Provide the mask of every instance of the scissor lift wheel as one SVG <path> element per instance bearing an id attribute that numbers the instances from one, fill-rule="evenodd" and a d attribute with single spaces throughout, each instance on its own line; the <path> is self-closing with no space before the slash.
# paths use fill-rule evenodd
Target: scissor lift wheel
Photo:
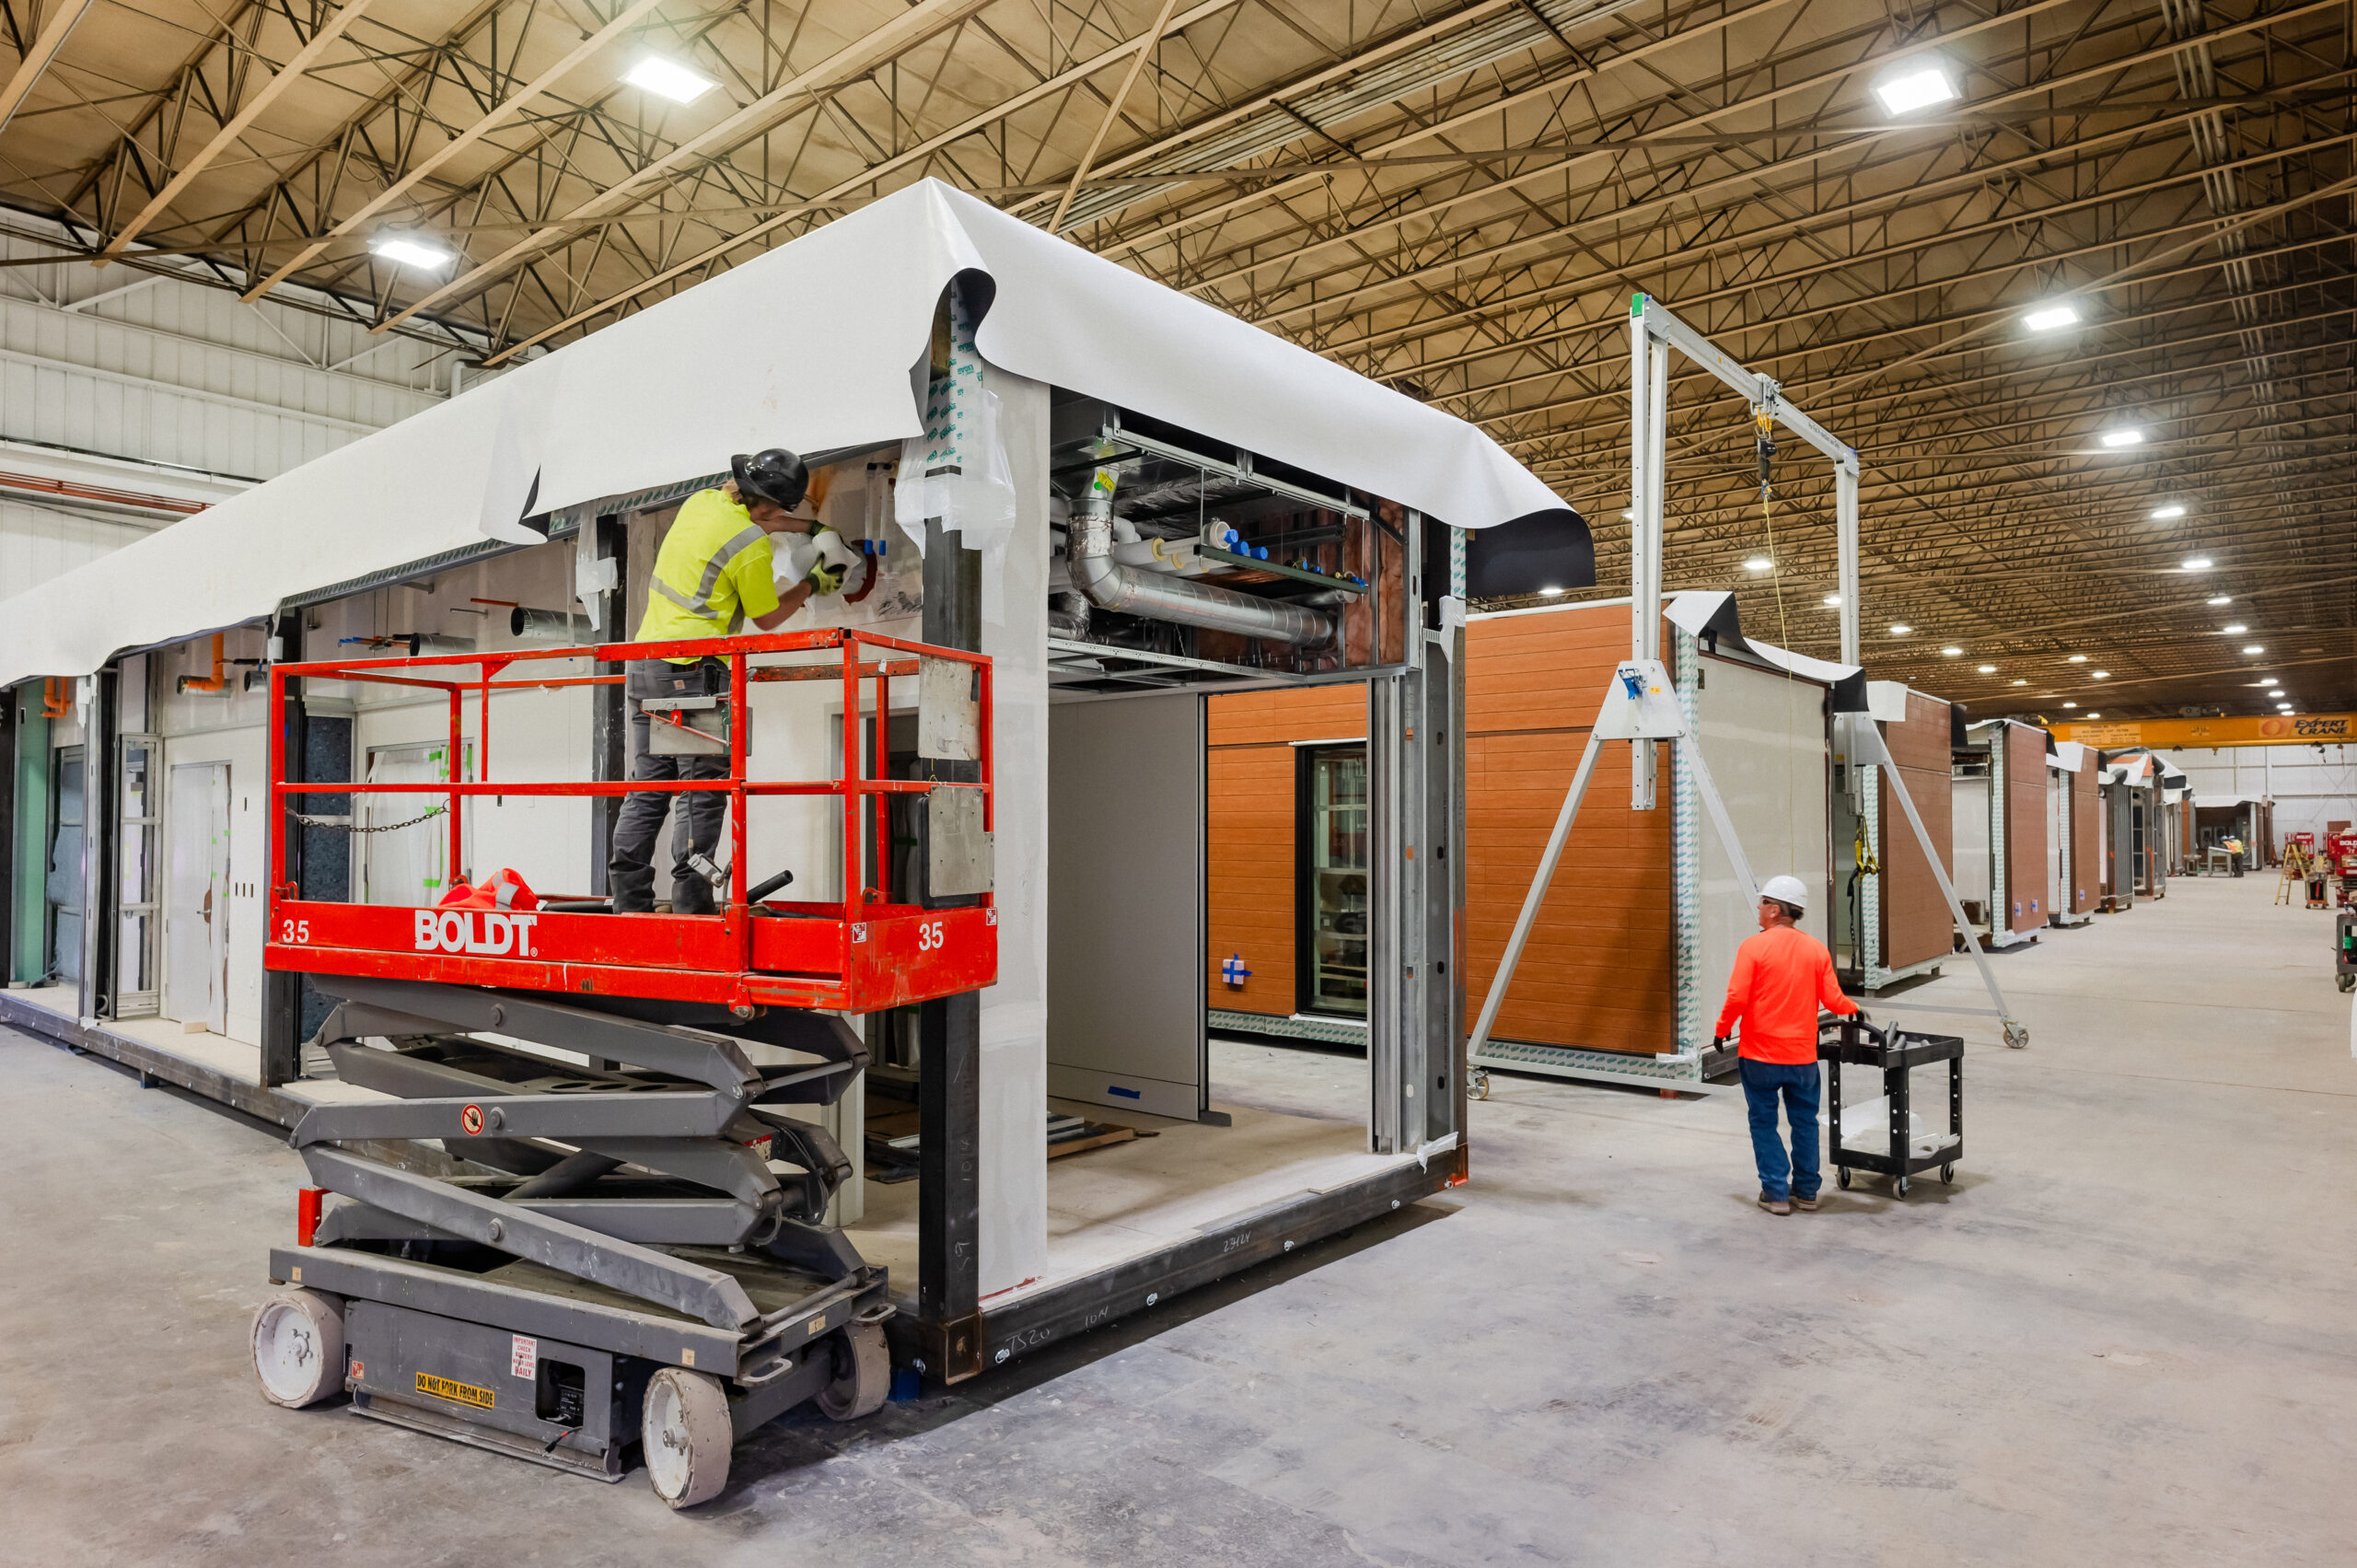
<path id="1" fill-rule="evenodd" d="M 251 1336 L 254 1364 L 264 1396 L 280 1406 L 299 1409 L 315 1403 L 343 1388 L 344 1340 L 341 1305 L 336 1299 L 305 1288 L 279 1292 L 265 1301 L 256 1314 Z"/>
<path id="2" fill-rule="evenodd" d="M 672 1509 L 688 1508 L 717 1495 L 726 1487 L 734 1436 L 726 1396 L 718 1381 L 711 1376 L 679 1367 L 664 1367 L 651 1378 L 644 1398 L 642 1425 L 643 1458 L 654 1489 Z"/>
<path id="3" fill-rule="evenodd" d="M 886 1336 L 879 1322 L 854 1322 L 843 1331 L 842 1347 L 837 1350 L 837 1379 L 815 1400 L 824 1415 L 838 1422 L 862 1419 L 880 1409 L 889 1393 L 891 1371 Z"/>

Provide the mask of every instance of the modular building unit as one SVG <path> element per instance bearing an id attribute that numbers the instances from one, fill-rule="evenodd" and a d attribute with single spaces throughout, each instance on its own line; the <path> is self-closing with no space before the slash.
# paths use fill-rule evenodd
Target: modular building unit
<path id="1" fill-rule="evenodd" d="M 602 894 L 612 797 L 469 796 L 455 841 L 367 797 L 309 794 L 298 820 L 260 786 L 267 736 L 250 671 L 348 645 L 496 656 L 557 626 L 557 643 L 621 643 L 635 630 L 654 555 L 681 499 L 723 480 L 730 454 L 784 443 L 813 455 L 812 508 L 865 553 L 857 587 L 796 617 L 978 650 L 993 659 L 996 981 L 979 993 L 862 1019 L 875 1068 L 839 1109 L 847 1153 L 900 1145 L 917 1179 L 850 1185 L 836 1214 L 867 1259 L 888 1266 L 926 1373 L 953 1380 L 1463 1179 L 1458 808 L 1460 639 L 1446 528 L 1577 517 L 1476 430 L 928 180 L 34 593 L 0 610 L 0 679 L 16 684 L 17 771 L 52 787 L 17 790 L 18 864 L 9 943 L 20 978 L 50 982 L 0 1001 L 9 1017 L 286 1123 L 321 1098 L 354 1094 L 301 1046 L 324 1005 L 303 975 L 264 969 L 265 947 L 303 938 L 261 928 L 271 834 L 284 833 L 298 895 L 418 907 L 505 865 L 548 894 Z M 1368 1072 L 1364 1091 L 1329 1118 L 1215 1112 L 1202 1043 L 1204 691 L 1330 687 L 1353 692 L 1368 743 Z M 609 781 L 624 777 L 626 725 L 615 686 L 488 692 L 450 747 L 443 706 L 321 685 L 289 704 L 285 753 L 297 782 L 479 780 Z M 748 807 L 748 842 L 776 846 L 805 900 L 901 884 L 897 857 L 848 859 L 833 799 L 774 796 Z M 830 777 L 845 742 L 838 688 L 784 679 L 747 690 L 757 774 Z M 1049 1164 L 1051 1111 L 1137 1117 L 1162 1135 Z M 868 725 L 856 744 L 918 775 L 916 677 L 892 676 L 888 725 Z M 886 1100 L 923 1133 L 865 1139 Z M 71 677 L 71 702 L 39 725 L 43 677 Z"/>
<path id="2" fill-rule="evenodd" d="M 1490 1066 L 1605 1079 L 1694 1080 L 1749 907 L 1689 778 L 1662 745 L 1656 761 L 1668 785 L 1656 810 L 1631 809 L 1628 751 L 1606 749 L 1484 1059 Z M 1353 786 L 1352 713 L 1320 691 L 1218 696 L 1210 703 L 1210 910 L 1204 982 L 1213 1028 L 1271 1037 L 1342 1043 L 1358 1041 L 1358 875 L 1348 796 Z M 1629 648 L 1629 600 L 1620 599 L 1472 615 L 1466 632 L 1466 966 L 1470 988 L 1487 987 L 1585 740 L 1604 685 Z M 1756 876 L 1791 872 L 1817 889 L 1803 928 L 1825 937 L 1832 874 L 1828 808 L 1830 771 L 1826 686 L 1672 625 L 1666 627 L 1683 700 L 1691 703 L 1708 762 Z"/>
<path id="3" fill-rule="evenodd" d="M 2243 845 L 2239 866 L 2246 871 L 2264 868 L 2272 854 L 2272 803 L 2259 796 L 2196 797 L 2189 791 L 2193 824 L 2189 841 L 2199 866 L 2206 866 L 2211 847 L 2235 841 Z"/>
<path id="4" fill-rule="evenodd" d="M 1970 726 L 1954 761 L 1954 825 L 1957 892 L 1984 946 L 2000 948 L 2032 940 L 2048 918 L 2049 869 L 2045 841 L 2049 808 L 2046 758 L 2049 742 L 2045 730 L 2009 719 Z"/>
<path id="5" fill-rule="evenodd" d="M 2056 742 L 2048 758 L 2048 800 L 2047 821 L 2049 923 L 2064 928 L 2088 923 L 2100 895 L 2100 865 L 2096 825 L 2099 820 L 2098 775 L 2091 749 L 2076 742 Z"/>
<path id="6" fill-rule="evenodd" d="M 1837 754 L 1832 844 L 1835 855 L 1834 953 L 1850 982 L 1872 992 L 1914 976 L 1936 975 L 1956 948 L 1954 923 L 1924 851 L 1896 801 L 1895 788 L 1905 787 L 1933 842 L 1942 850 L 1941 867 L 1955 878 L 1950 776 L 1955 708 L 1947 702 L 1891 682 L 1868 682 L 1869 716 L 1878 726 L 1896 768 L 1852 763 Z"/>

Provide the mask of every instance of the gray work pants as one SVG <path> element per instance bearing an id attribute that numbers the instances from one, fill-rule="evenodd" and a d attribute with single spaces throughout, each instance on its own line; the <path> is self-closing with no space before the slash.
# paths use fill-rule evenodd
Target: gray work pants
<path id="1" fill-rule="evenodd" d="M 659 659 L 630 661 L 625 668 L 625 696 L 630 714 L 631 741 L 630 777 L 633 781 L 716 780 L 728 776 L 727 756 L 655 756 L 649 750 L 649 720 L 640 705 L 644 700 L 699 695 L 726 691 L 727 666 L 711 657 L 689 666 Z M 675 799 L 671 792 L 644 792 L 626 795 L 616 822 L 608 869 L 615 912 L 647 912 L 654 907 L 654 856 L 662 824 Z M 711 885 L 688 864 L 691 854 L 714 856 L 727 811 L 725 792 L 679 792 L 672 840 L 672 901 L 676 913 L 705 913 L 715 908 Z"/>

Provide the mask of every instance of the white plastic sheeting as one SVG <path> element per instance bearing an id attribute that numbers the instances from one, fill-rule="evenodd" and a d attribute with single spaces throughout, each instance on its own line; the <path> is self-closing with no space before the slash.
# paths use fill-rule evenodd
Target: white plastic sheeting
<path id="1" fill-rule="evenodd" d="M 90 672 L 121 648 L 167 642 L 266 615 L 290 597 L 490 540 L 535 542 L 517 517 L 716 471 L 730 453 L 777 444 L 818 451 L 910 437 L 923 431 L 915 377 L 943 288 L 961 272 L 986 274 L 994 296 L 976 339 L 984 359 L 1018 376 L 1097 397 L 1472 528 L 1565 509 L 1563 502 L 1477 428 L 932 181 L 922 182 L 448 402 L 333 452 L 0 607 L 0 682 Z"/>

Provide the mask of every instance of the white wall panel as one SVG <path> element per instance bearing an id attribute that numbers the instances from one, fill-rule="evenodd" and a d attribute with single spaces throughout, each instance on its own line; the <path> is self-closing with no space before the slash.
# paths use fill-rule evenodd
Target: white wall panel
<path id="1" fill-rule="evenodd" d="M 2276 850 L 2291 832 L 2313 831 L 2320 844 L 2329 821 L 2357 821 L 2357 759 L 2346 745 L 2222 748 L 2214 750 L 2177 750 L 2165 753 L 2172 764 L 2188 774 L 2198 805 L 2223 804 L 2235 797 L 2273 800 Z"/>
<path id="2" fill-rule="evenodd" d="M 148 532 L 141 526 L 0 497 L 0 600 L 116 550 Z"/>
<path id="3" fill-rule="evenodd" d="M 0 267 L 0 439 L 254 480 L 273 478 L 444 400 L 449 384 L 447 354 L 406 337 L 372 339 L 364 326 L 270 301 L 247 307 L 227 290 L 66 258 L 52 266 Z M 161 515 L 146 525 L 20 505 L 0 498 L 0 598 L 21 592 L 169 522 Z M 0 233 L 0 258 L 49 254 L 52 248 L 20 235 Z M 139 489 L 135 473 L 110 482 Z"/>

